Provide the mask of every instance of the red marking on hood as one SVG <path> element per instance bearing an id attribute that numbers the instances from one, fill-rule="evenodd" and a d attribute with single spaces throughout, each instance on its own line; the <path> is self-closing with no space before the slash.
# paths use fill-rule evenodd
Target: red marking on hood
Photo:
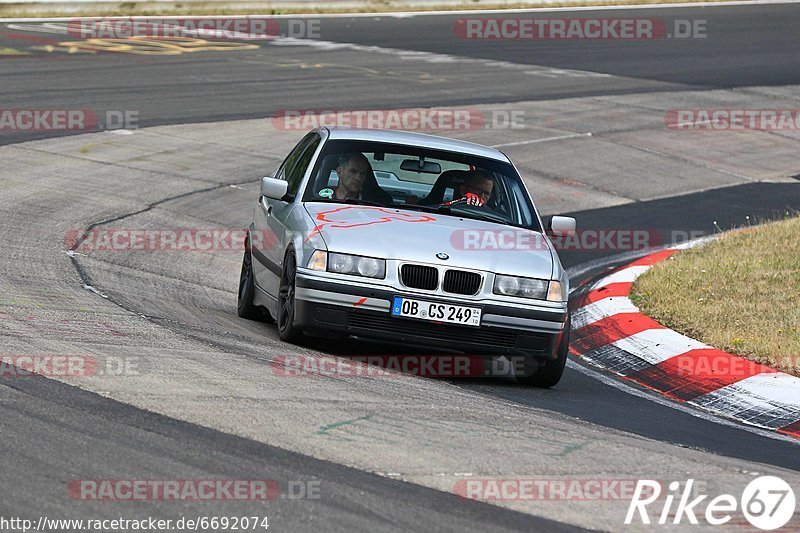
<path id="1" fill-rule="evenodd" d="M 400 212 L 393 208 L 376 207 L 366 206 L 341 206 L 334 209 L 317 213 L 315 217 L 318 222 L 314 229 L 308 235 L 306 241 L 326 227 L 345 229 L 385 223 L 396 221 L 412 223 L 429 222 L 434 221 L 437 219 L 429 214 L 415 213 L 408 213 Z M 376 217 L 372 220 L 354 221 L 337 220 L 333 218 L 338 212 L 355 209 L 372 216 Z"/>

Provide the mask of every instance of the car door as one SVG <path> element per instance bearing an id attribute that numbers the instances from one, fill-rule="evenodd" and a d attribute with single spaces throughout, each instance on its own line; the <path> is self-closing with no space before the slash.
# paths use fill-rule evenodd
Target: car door
<path id="1" fill-rule="evenodd" d="M 313 132 L 305 136 L 289 154 L 275 177 L 288 182 L 287 195 L 284 199 L 279 200 L 260 197 L 254 220 L 254 230 L 258 236 L 253 239 L 254 272 L 257 285 L 274 298 L 277 298 L 278 289 L 285 251 L 289 240 L 287 222 L 290 212 L 297 204 L 293 199 L 297 194 L 306 171 L 321 140 L 317 133 Z"/>

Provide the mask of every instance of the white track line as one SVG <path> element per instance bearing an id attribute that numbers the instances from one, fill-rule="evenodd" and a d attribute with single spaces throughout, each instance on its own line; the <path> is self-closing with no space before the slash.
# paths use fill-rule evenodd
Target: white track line
<path id="1" fill-rule="evenodd" d="M 582 137 L 592 136 L 592 132 L 588 132 L 584 133 L 580 133 L 536 139 L 506 143 L 490 146 L 493 148 L 497 148 L 532 144 L 544 142 Z"/>
<path id="2" fill-rule="evenodd" d="M 302 39 L 286 37 L 282 37 L 267 41 L 270 46 L 296 46 L 311 47 L 321 51 L 329 51 L 346 50 L 394 56 L 402 60 L 421 61 L 434 64 L 468 64 L 479 65 L 484 67 L 516 70 L 528 75 L 554 78 L 577 77 L 611 78 L 615 76 L 608 74 L 582 70 L 554 68 L 540 65 L 516 63 L 510 61 L 479 58 L 432 52 L 358 44 L 354 43 L 329 41 L 318 39 Z"/>
<path id="3" fill-rule="evenodd" d="M 374 17 L 403 18 L 427 16 L 442 16 L 453 15 L 522 13 L 584 11 L 629 10 L 652 9 L 697 8 L 735 6 L 776 5 L 798 3 L 798 0 L 743 0 L 739 1 L 672 3 L 633 5 L 549 7 L 518 9 L 490 9 L 423 11 L 357 13 L 297 14 L 265 15 L 269 18 L 282 19 L 305 18 L 363 18 Z M 13 22 L 61 22 L 74 20 L 79 17 L 47 17 L 39 18 L 31 17 L 29 18 L 0 18 L 0 23 Z M 221 18 L 232 19 L 263 15 L 234 15 L 212 16 L 198 16 L 192 15 L 192 18 Z M 128 18 L 134 19 L 155 18 L 147 16 L 133 16 Z"/>

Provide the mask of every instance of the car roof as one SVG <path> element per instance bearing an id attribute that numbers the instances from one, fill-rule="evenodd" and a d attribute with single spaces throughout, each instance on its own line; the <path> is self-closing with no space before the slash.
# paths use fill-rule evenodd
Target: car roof
<path id="1" fill-rule="evenodd" d="M 352 140 L 382 142 L 410 146 L 418 146 L 433 149 L 468 154 L 506 162 L 510 162 L 507 156 L 499 150 L 478 144 L 439 136 L 395 130 L 359 128 L 326 128 L 319 128 L 328 131 L 330 140 Z"/>

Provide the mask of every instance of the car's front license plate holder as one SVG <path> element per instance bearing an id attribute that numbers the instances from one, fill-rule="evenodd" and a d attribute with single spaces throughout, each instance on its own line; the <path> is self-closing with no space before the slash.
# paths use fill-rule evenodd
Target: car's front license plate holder
<path id="1" fill-rule="evenodd" d="M 394 296 L 392 302 L 392 306 L 390 312 L 392 317 L 403 318 L 473 327 L 480 327 L 481 316 L 482 312 L 481 308 L 454 304 L 421 300 L 398 296 Z"/>

